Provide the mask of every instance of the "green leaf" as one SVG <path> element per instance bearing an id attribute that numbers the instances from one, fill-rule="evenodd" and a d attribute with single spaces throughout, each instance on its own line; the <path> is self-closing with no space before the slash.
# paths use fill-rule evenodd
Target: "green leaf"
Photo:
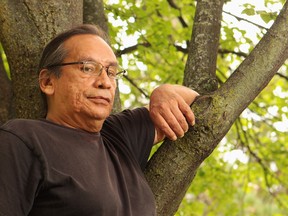
<path id="1" fill-rule="evenodd" d="M 255 11 L 254 8 L 247 8 L 243 10 L 242 13 L 243 14 L 247 14 L 245 15 L 251 16 L 255 15 Z"/>

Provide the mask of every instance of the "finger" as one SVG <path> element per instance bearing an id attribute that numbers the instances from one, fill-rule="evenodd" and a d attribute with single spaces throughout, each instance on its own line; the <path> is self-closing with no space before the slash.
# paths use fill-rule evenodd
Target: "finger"
<path id="1" fill-rule="evenodd" d="M 179 106 L 179 108 L 184 116 L 185 116 L 186 120 L 189 124 L 193 126 L 194 124 L 195 126 L 195 116 L 191 108 L 188 104 L 184 103 L 180 103 Z"/>
<path id="2" fill-rule="evenodd" d="M 182 130 L 180 131 L 179 129 L 180 137 L 182 134 L 182 132 L 186 133 L 188 131 L 189 127 L 188 123 L 187 122 L 186 117 L 178 107 L 174 109 L 172 109 L 173 116 L 175 117 L 175 121 L 178 121 L 176 122 L 178 123 L 174 122 L 174 123 L 173 125 L 173 121 L 171 124 L 171 126 L 172 128 L 175 123 L 176 126 L 177 123 L 177 126 L 175 128 L 175 130 L 177 130 L 177 128 L 178 124 L 180 126 Z M 177 131 L 175 131 L 177 133 L 178 135 Z M 173 131 L 173 128 L 172 129 Z"/>
<path id="3" fill-rule="evenodd" d="M 164 133 L 165 137 L 166 137 L 171 140 L 175 140 L 174 141 L 177 139 L 177 135 L 174 132 L 170 127 L 167 122 L 162 116 L 158 116 L 157 119 L 158 119 L 156 124 L 155 122 L 156 129 L 157 128 L 162 132 Z"/>
<path id="4" fill-rule="evenodd" d="M 153 110 L 154 116 L 161 115 L 166 122 L 170 128 L 176 135 L 177 137 L 181 137 L 185 135 L 183 134 L 188 131 L 189 126 L 187 122 L 186 117 L 179 108 L 179 103 L 184 103 L 188 106 L 186 106 L 186 110 L 190 108 L 185 102 L 184 100 L 180 101 L 182 100 L 178 97 L 177 100 L 173 100 L 173 103 L 170 103 L 170 105 L 161 107 L 161 109 L 157 109 L 157 113 L 154 113 L 154 108 Z M 159 120 L 155 122 L 155 123 L 159 122 Z M 166 133 L 168 132 L 166 131 L 165 131 Z M 191 113 L 191 108 L 190 111 Z"/>
<path id="5" fill-rule="evenodd" d="M 163 121 L 164 120 L 167 124 L 167 125 L 174 133 L 178 137 L 183 137 L 185 132 L 188 130 L 188 125 L 186 121 L 185 116 L 180 112 L 178 108 L 177 109 L 173 108 L 174 109 L 169 110 L 162 114 Z"/>

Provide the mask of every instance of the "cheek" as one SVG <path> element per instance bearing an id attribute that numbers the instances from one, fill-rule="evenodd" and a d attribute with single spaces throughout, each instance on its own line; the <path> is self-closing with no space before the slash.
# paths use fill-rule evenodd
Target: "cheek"
<path id="1" fill-rule="evenodd" d="M 83 97 L 81 93 L 80 92 L 76 92 L 73 98 L 73 104 L 77 107 L 79 107 L 82 103 L 83 105 Z"/>
<path id="2" fill-rule="evenodd" d="M 72 85 L 74 86 L 67 86 L 67 94 L 64 94 L 62 100 L 62 101 L 64 104 L 64 105 L 69 103 L 69 104 L 73 106 L 73 108 L 75 111 L 79 111 L 83 105 L 85 101 L 84 100 L 83 94 L 83 90 L 82 90 L 76 87 L 78 86 Z"/>

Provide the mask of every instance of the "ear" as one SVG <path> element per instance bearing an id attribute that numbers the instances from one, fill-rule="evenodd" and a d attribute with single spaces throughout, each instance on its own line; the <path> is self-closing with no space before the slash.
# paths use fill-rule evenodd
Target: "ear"
<path id="1" fill-rule="evenodd" d="M 39 84 L 41 91 L 47 95 L 53 95 L 54 93 L 54 82 L 55 78 L 51 73 L 50 71 L 46 69 L 42 69 L 39 74 Z"/>

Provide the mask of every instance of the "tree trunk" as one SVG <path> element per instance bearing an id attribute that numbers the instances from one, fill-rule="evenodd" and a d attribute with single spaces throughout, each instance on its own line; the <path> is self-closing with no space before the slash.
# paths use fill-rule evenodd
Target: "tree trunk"
<path id="1" fill-rule="evenodd" d="M 3 62 L 1 56 L 0 58 L 0 81 L 1 85 L 0 90 L 0 125 L 7 121 L 8 120 L 12 110 L 10 106 L 11 104 L 12 94 L 11 87 L 11 83 L 4 68 Z"/>
<path id="2" fill-rule="evenodd" d="M 58 33 L 76 24 L 82 23 L 82 10 L 75 10 L 75 8 L 82 8 L 82 1 L 73 0 L 69 1 L 61 1 L 49 0 L 45 1 L 17 0 L 2 0 L 0 10 L 0 39 L 7 56 L 8 61 L 10 66 L 13 92 L 13 105 L 15 108 L 15 117 L 22 118 L 37 118 L 42 115 L 43 108 L 38 85 L 38 72 L 37 70 L 41 52 L 45 44 L 54 36 Z"/>
<path id="3" fill-rule="evenodd" d="M 241 113 L 255 98 L 269 82 L 277 71 L 288 57 L 288 30 L 287 26 L 288 20 L 288 3 L 287 1 L 281 12 L 270 29 L 251 53 L 221 88 L 213 93 L 203 96 L 196 100 L 192 107 L 196 116 L 196 125 L 181 139 L 175 142 L 168 141 L 164 142 L 157 152 L 153 155 L 147 168 L 146 174 L 147 178 L 156 198 L 158 215 L 168 216 L 173 215 L 176 211 L 189 185 L 192 181 L 200 164 L 211 154 L 218 144 L 228 131 L 235 120 Z"/>
<path id="4" fill-rule="evenodd" d="M 83 23 L 97 24 L 99 26 L 108 34 L 109 34 L 108 27 L 108 20 L 104 11 L 104 7 L 103 2 L 102 0 L 84 0 L 83 3 Z"/>

